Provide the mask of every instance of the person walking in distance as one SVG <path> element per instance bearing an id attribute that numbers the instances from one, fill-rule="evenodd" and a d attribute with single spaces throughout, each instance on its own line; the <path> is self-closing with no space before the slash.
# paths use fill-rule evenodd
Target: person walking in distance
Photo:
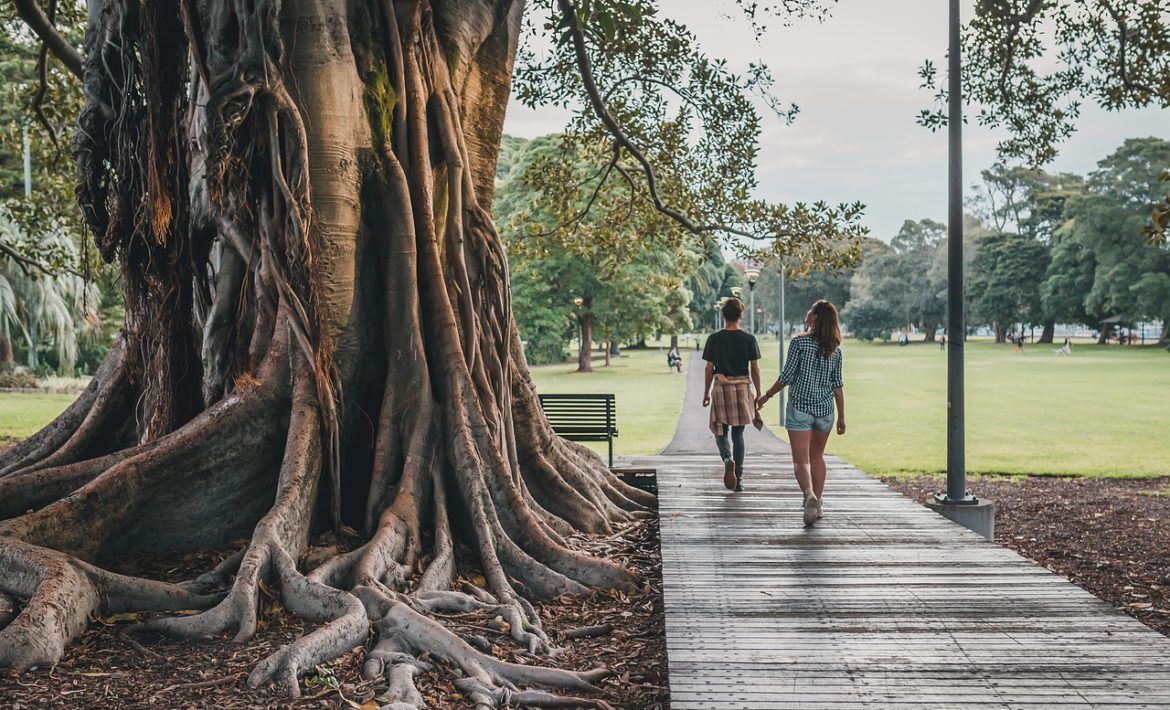
<path id="1" fill-rule="evenodd" d="M 757 401 L 757 408 L 761 407 L 786 386 L 790 387 L 785 423 L 793 457 L 795 477 L 803 495 L 803 517 L 805 525 L 811 525 L 823 516 L 822 499 L 826 476 L 824 451 L 833 426 L 835 407 L 837 433 L 843 435 L 846 429 L 842 368 L 841 335 L 837 310 L 828 300 L 818 300 L 810 308 L 805 319 L 806 331 L 791 341 L 785 367 L 779 378 Z"/>
<path id="2" fill-rule="evenodd" d="M 745 427 L 750 421 L 759 429 L 764 425 L 754 405 L 754 398 L 760 391 L 760 377 L 758 361 L 761 356 L 757 340 L 752 334 L 743 331 L 738 327 L 745 308 L 737 298 L 729 298 L 721 309 L 727 326 L 707 338 L 702 357 L 706 362 L 703 407 L 710 407 L 709 423 L 724 465 L 724 485 L 738 492 L 743 491 L 743 468 L 745 449 L 743 436 Z M 729 447 L 728 438 L 730 432 L 732 442 Z"/>

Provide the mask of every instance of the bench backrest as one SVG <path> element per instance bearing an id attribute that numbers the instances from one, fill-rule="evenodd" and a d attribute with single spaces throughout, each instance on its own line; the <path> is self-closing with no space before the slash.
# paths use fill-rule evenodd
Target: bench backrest
<path id="1" fill-rule="evenodd" d="M 616 403 L 614 394 L 540 394 L 539 399 L 545 414 L 556 434 L 579 441 L 606 441 L 617 434 L 616 421 Z"/>

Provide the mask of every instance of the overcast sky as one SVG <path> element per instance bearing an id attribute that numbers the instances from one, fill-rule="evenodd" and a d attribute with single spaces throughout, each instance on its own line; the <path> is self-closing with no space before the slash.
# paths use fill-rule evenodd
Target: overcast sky
<path id="1" fill-rule="evenodd" d="M 943 65 L 947 38 L 946 2 L 939 0 L 841 0 L 831 18 L 822 24 L 804 22 L 794 27 L 772 27 L 758 45 L 729 0 L 670 0 L 659 4 L 669 16 L 681 20 L 694 31 L 709 54 L 724 57 L 737 68 L 762 59 L 777 78 L 774 93 L 784 101 L 798 104 L 802 110 L 792 126 L 766 113 L 760 143 L 760 196 L 777 202 L 824 199 L 832 203 L 859 200 L 867 205 L 866 221 L 874 236 L 888 240 L 905 219 L 946 219 L 946 133 L 932 133 L 914 123 L 918 110 L 930 106 L 931 94 L 919 88 L 917 69 L 927 57 Z M 1049 170 L 1087 173 L 1127 137 L 1154 136 L 1170 139 L 1170 114 L 1154 110 L 1109 113 L 1085 106 L 1077 134 L 1063 148 Z M 508 133 L 528 138 L 561 130 L 567 114 L 555 109 L 530 110 L 514 102 L 509 106 L 505 129 Z M 970 122 L 964 129 L 964 183 L 969 187 L 995 158 L 996 135 Z M 965 0 L 964 18 L 970 16 L 972 0 Z"/>

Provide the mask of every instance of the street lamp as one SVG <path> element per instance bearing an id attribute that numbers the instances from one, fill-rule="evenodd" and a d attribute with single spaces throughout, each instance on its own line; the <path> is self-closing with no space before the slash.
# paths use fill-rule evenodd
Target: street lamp
<path id="1" fill-rule="evenodd" d="M 786 270 L 786 263 L 780 259 L 778 268 L 779 274 L 778 315 L 779 320 L 777 334 L 779 342 L 779 373 L 783 373 L 784 368 L 785 312 Z M 779 414 L 779 424 L 782 429 L 785 425 L 785 390 L 781 389 L 778 394 Z"/>
<path id="2" fill-rule="evenodd" d="M 583 297 L 574 297 L 573 302 L 576 309 L 576 319 L 578 326 L 578 334 L 582 349 L 586 348 L 583 341 L 583 327 L 582 316 L 580 310 L 584 302 Z"/>
<path id="3" fill-rule="evenodd" d="M 722 327 L 720 320 L 721 318 L 720 312 L 722 307 L 722 301 L 717 301 L 713 304 L 713 308 L 715 312 L 715 320 L 716 330 L 720 330 Z"/>
<path id="4" fill-rule="evenodd" d="M 964 282 L 962 173 L 962 105 L 960 0 L 949 0 L 948 102 L 948 125 L 949 143 L 947 331 L 950 335 L 947 344 L 947 476 L 945 493 L 937 493 L 929 506 L 944 516 L 990 539 L 994 539 L 994 507 L 988 500 L 981 501 L 967 491 L 965 463 L 964 354 L 966 328 Z"/>
<path id="5" fill-rule="evenodd" d="M 756 326 L 754 302 L 754 287 L 759 278 L 760 274 L 759 270 L 752 268 L 748 268 L 745 272 L 745 276 L 748 282 L 749 290 L 750 330 L 754 333 L 756 330 Z"/>
<path id="6" fill-rule="evenodd" d="M 733 297 L 737 298 L 737 299 L 741 297 L 742 291 L 742 287 L 735 286 L 730 289 Z"/>

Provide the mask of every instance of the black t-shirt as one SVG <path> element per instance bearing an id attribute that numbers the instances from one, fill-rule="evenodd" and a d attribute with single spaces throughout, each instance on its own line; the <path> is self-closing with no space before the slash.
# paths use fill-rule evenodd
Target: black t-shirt
<path id="1" fill-rule="evenodd" d="M 722 330 L 708 336 L 702 356 L 704 360 L 714 363 L 715 373 L 727 376 L 745 376 L 749 374 L 749 361 L 758 360 L 761 356 L 757 340 L 752 334 L 739 330 Z"/>

